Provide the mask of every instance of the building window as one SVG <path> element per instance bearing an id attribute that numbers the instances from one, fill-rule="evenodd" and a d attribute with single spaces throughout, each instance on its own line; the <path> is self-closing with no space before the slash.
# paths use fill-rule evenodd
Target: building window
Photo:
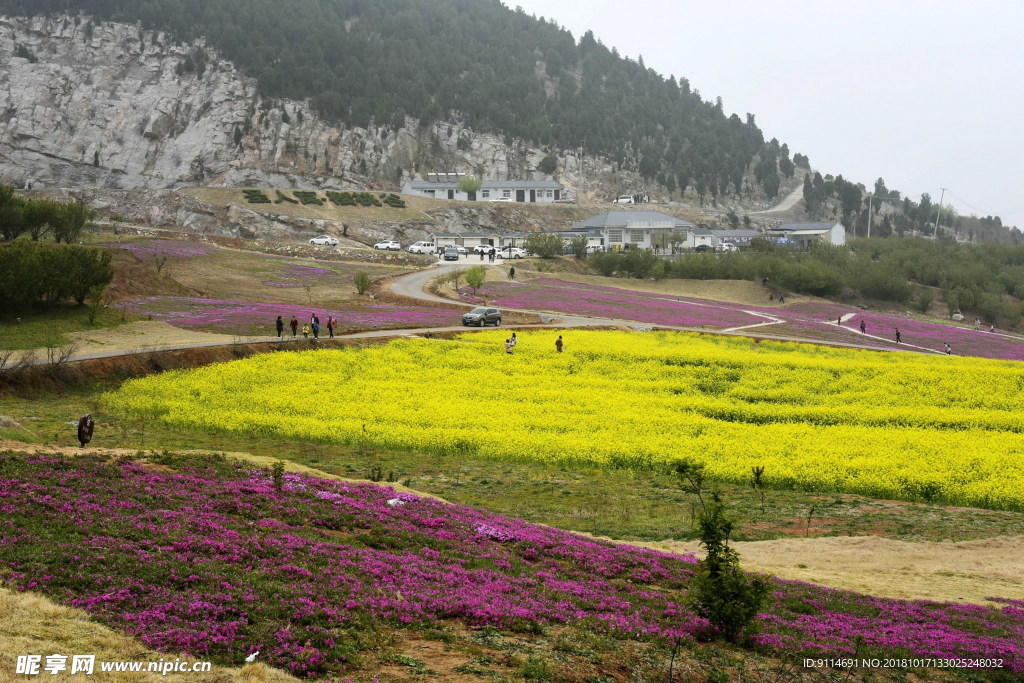
<path id="1" fill-rule="evenodd" d="M 623 230 L 619 229 L 610 229 L 608 232 L 608 237 L 609 243 L 622 243 Z"/>
<path id="2" fill-rule="evenodd" d="M 644 241 L 644 230 L 630 230 L 630 242 L 638 244 Z"/>
<path id="3" fill-rule="evenodd" d="M 481 190 L 481 195 L 483 199 L 488 199 L 490 196 L 490 190 Z"/>
<path id="4" fill-rule="evenodd" d="M 548 198 L 552 198 L 553 196 L 553 191 L 549 189 L 550 190 L 546 190 L 546 192 L 545 196 Z"/>
<path id="5" fill-rule="evenodd" d="M 502 196 L 508 198 L 506 197 L 511 197 L 511 190 L 505 189 L 506 190 L 502 190 Z"/>
<path id="6" fill-rule="evenodd" d="M 424 194 L 427 196 L 431 197 L 435 197 L 435 190 L 424 190 Z"/>

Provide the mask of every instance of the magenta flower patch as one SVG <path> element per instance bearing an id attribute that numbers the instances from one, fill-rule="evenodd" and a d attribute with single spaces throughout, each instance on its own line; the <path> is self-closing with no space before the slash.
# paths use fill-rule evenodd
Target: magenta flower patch
<path id="1" fill-rule="evenodd" d="M 539 625 L 578 624 L 622 638 L 667 642 L 699 638 L 711 627 L 687 608 L 687 590 L 694 571 L 694 558 L 604 542 L 480 510 L 397 493 L 391 488 L 286 474 L 279 491 L 269 473 L 225 460 L 165 457 L 158 472 L 131 458 L 112 463 L 103 457 L 0 454 L 0 569 L 7 584 L 83 608 L 100 621 L 134 635 L 148 646 L 235 666 L 256 649 L 262 661 L 306 678 L 342 673 L 359 644 L 345 633 L 436 624 L 447 620 L 513 630 L 533 630 Z M 1000 658 L 1007 672 L 1024 672 L 1024 610 L 1012 600 L 1003 609 L 875 598 L 794 582 L 776 581 L 756 639 L 764 650 L 801 656 Z"/>
<path id="2" fill-rule="evenodd" d="M 143 297 L 127 301 L 125 305 L 128 310 L 179 327 L 233 334 L 260 335 L 276 334 L 274 327 L 277 316 L 282 315 L 286 324 L 294 314 L 301 322 L 307 322 L 314 313 L 321 319 L 322 334 L 326 335 L 326 323 L 329 316 L 335 316 L 338 330 L 434 327 L 460 324 L 459 312 L 426 306 L 353 303 L 349 309 L 329 309 L 292 304 L 269 303 L 184 297 Z"/>

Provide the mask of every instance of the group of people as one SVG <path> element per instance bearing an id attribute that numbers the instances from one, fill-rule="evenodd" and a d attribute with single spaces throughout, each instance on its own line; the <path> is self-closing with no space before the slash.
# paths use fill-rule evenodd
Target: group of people
<path id="1" fill-rule="evenodd" d="M 321 327 L 320 318 L 313 312 L 310 317 L 309 323 L 303 323 L 301 330 L 303 337 L 308 338 L 312 332 L 313 339 L 319 339 Z M 329 338 L 334 338 L 334 331 L 338 321 L 332 316 L 328 316 L 327 322 L 326 326 L 329 334 Z M 292 337 L 297 337 L 299 330 L 299 322 L 294 314 L 288 324 L 291 331 Z M 275 325 L 278 337 L 282 339 L 285 327 L 285 323 L 282 316 L 278 316 Z"/>
<path id="2" fill-rule="evenodd" d="M 513 332 L 510 338 L 506 339 L 505 344 L 505 350 L 507 354 L 513 354 L 514 349 L 518 342 L 517 336 L 515 332 Z M 556 352 L 561 353 L 563 352 L 564 344 L 562 335 L 559 335 L 555 343 Z"/>

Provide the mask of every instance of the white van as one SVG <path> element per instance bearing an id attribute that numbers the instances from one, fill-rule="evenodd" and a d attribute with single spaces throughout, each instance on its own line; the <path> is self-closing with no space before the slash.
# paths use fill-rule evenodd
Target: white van
<path id="1" fill-rule="evenodd" d="M 436 249 L 434 242 L 424 241 L 418 241 L 408 247 L 407 251 L 411 253 L 430 254 L 434 253 Z"/>
<path id="2" fill-rule="evenodd" d="M 621 204 L 633 204 L 633 195 L 622 195 L 615 199 L 612 203 Z"/>

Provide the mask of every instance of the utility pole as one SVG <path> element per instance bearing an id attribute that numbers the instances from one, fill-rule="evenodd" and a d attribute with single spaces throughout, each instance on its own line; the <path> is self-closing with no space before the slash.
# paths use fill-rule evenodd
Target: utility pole
<path id="1" fill-rule="evenodd" d="M 580 163 L 581 185 L 579 196 L 577 200 L 577 205 L 582 205 L 585 191 L 585 170 L 584 166 L 585 146 L 585 138 L 584 136 L 580 149 Z"/>
<path id="2" fill-rule="evenodd" d="M 867 238 L 870 238 L 871 234 L 872 216 L 872 208 L 873 194 L 869 194 L 869 207 L 867 227 Z"/>
<path id="3" fill-rule="evenodd" d="M 941 213 L 941 208 L 944 197 L 944 193 L 947 188 L 939 188 L 943 191 L 940 195 L 940 200 L 938 204 L 937 209 L 936 220 L 934 228 L 934 235 L 935 239 L 938 239 L 938 230 Z"/>

